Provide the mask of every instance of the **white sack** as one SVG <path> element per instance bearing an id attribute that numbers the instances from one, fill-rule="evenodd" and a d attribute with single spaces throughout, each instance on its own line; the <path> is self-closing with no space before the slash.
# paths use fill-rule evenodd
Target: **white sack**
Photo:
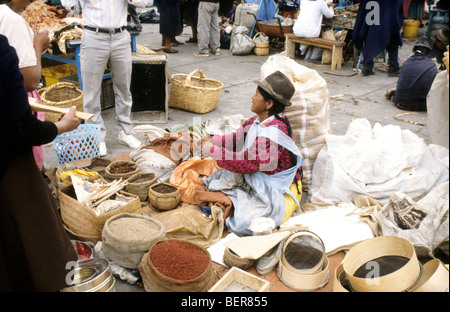
<path id="1" fill-rule="evenodd" d="M 392 192 L 399 192 L 409 195 L 412 199 L 417 200 L 424 196 L 435 187 L 449 180 L 448 149 L 437 145 L 426 145 L 423 140 L 409 130 L 402 130 L 396 126 L 389 125 L 384 127 L 377 123 L 372 129 L 368 119 L 361 118 L 355 120 L 350 124 L 346 134 L 342 136 L 330 135 L 326 137 L 326 144 L 320 152 L 314 164 L 312 184 L 308 200 L 313 203 L 334 204 L 341 202 L 349 202 L 358 194 L 367 195 L 385 204 L 389 201 L 389 197 Z"/>
<path id="2" fill-rule="evenodd" d="M 427 101 L 427 105 L 428 127 L 432 143 L 449 148 L 449 76 L 445 70 L 437 75 L 428 94 Z"/>

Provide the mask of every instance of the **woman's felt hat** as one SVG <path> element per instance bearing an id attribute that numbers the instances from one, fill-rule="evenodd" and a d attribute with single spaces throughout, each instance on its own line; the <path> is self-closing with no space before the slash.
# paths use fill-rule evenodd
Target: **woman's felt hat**
<path id="1" fill-rule="evenodd" d="M 258 86 L 268 93 L 268 94 L 281 103 L 286 106 L 291 106 L 292 104 L 290 101 L 292 97 L 295 92 L 295 88 L 294 86 L 286 75 L 279 71 L 275 71 L 275 72 L 269 75 L 262 81 L 257 83 Z"/>

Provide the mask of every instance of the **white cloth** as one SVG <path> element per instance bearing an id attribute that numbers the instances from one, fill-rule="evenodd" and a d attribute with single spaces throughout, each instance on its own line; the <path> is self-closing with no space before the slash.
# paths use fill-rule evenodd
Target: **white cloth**
<path id="1" fill-rule="evenodd" d="M 142 0 L 116 0 L 112 1 L 108 0 L 61 0 L 61 4 L 68 9 L 75 6 L 79 3 L 82 9 L 82 20 L 83 24 L 88 26 L 113 29 L 114 28 L 118 28 L 127 25 L 127 17 L 128 11 L 127 7 L 129 3 L 139 6 L 143 3 Z"/>
<path id="2" fill-rule="evenodd" d="M 0 33 L 8 38 L 9 44 L 14 47 L 18 55 L 19 61 L 19 68 L 31 67 L 37 65 L 37 60 L 35 51 L 33 47 L 34 33 L 30 26 L 28 24 L 21 16 L 10 9 L 7 5 L 0 5 Z"/>
<path id="3" fill-rule="evenodd" d="M 326 1 L 322 0 L 313 1 L 309 0 L 302 0 L 301 2 L 299 15 L 293 27 L 293 31 L 296 37 L 305 37 L 310 38 L 319 37 L 320 33 L 323 16 L 327 18 L 332 18 L 334 15 L 334 10 L 332 7 L 328 7 Z"/>

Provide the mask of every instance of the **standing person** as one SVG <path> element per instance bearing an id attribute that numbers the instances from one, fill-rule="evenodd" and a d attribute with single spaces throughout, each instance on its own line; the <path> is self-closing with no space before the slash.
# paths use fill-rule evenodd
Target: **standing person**
<path id="1" fill-rule="evenodd" d="M 392 99 L 398 108 L 410 111 L 427 111 L 427 97 L 438 71 L 435 62 L 428 57 L 433 48 L 433 41 L 426 37 L 421 37 L 413 49 L 414 54 L 409 57 L 403 64 L 400 73 L 396 89 L 391 89 L 387 91 L 386 96 L 388 99 Z"/>
<path id="2" fill-rule="evenodd" d="M 162 46 L 164 46 L 163 52 L 168 53 L 178 53 L 178 50 L 172 49 L 172 43 L 179 44 L 175 39 L 175 37 L 181 34 L 183 29 L 180 12 L 180 0 L 160 0 L 153 3 L 158 9 L 160 16 L 160 32 L 162 36 Z"/>
<path id="3" fill-rule="evenodd" d="M 423 13 L 425 2 L 425 0 L 411 0 L 410 4 L 409 4 L 407 17 L 413 19 L 419 20 L 420 22 L 420 26 L 418 27 L 422 28 L 424 27 L 423 20 Z"/>
<path id="4" fill-rule="evenodd" d="M 186 3 L 185 10 L 185 23 L 189 26 L 191 26 L 192 32 L 192 37 L 191 37 L 185 42 L 190 43 L 198 43 L 198 33 L 197 29 L 198 19 L 198 12 L 199 0 L 185 0 L 185 5 Z"/>
<path id="5" fill-rule="evenodd" d="M 107 152 L 106 141 L 106 128 L 101 113 L 100 93 L 105 68 L 108 64 L 110 69 L 115 97 L 115 107 L 118 130 L 118 142 L 134 149 L 140 146 L 141 142 L 131 134 L 133 126 L 130 118 L 132 103 L 130 88 L 132 67 L 131 56 L 130 35 L 126 28 L 127 22 L 128 0 L 122 0 L 110 1 L 106 0 L 62 0 L 62 6 L 70 8 L 80 2 L 83 14 L 82 20 L 84 27 L 80 52 L 81 74 L 82 72 L 84 112 L 95 114 L 90 121 L 101 126 L 100 156 L 105 156 Z M 129 0 L 130 3 L 137 3 L 142 0 Z"/>
<path id="6" fill-rule="evenodd" d="M 386 49 L 389 56 L 389 76 L 394 77 L 398 76 L 400 68 L 398 60 L 398 52 L 399 46 L 403 46 L 400 31 L 403 25 L 404 16 L 403 5 L 403 0 L 379 0 L 375 2 L 367 0 L 361 0 L 352 34 L 352 40 L 355 45 L 363 54 L 363 65 L 362 76 L 374 75 L 374 58 Z"/>
<path id="7" fill-rule="evenodd" d="M 193 56 L 209 56 L 209 51 L 216 55 L 220 55 L 220 36 L 219 25 L 220 19 L 218 13 L 220 4 L 218 0 L 199 0 L 198 15 L 198 23 L 197 27 L 198 31 L 198 47 L 199 51 L 195 52 Z"/>
<path id="8" fill-rule="evenodd" d="M 11 46 L 15 48 L 18 54 L 19 60 L 19 67 L 24 79 L 26 89 L 29 93 L 28 96 L 33 98 L 40 104 L 42 103 L 39 94 L 36 90 L 41 80 L 42 75 L 41 56 L 44 51 L 51 47 L 50 42 L 49 33 L 47 29 L 36 34 L 34 32 L 28 24 L 19 14 L 30 2 L 29 0 L 0 0 L 0 33 L 6 36 Z M 44 146 L 33 146 L 33 153 L 37 165 L 39 169 L 43 169 L 44 157 Z M 40 121 L 45 120 L 45 115 L 42 111 L 35 114 Z"/>
<path id="9" fill-rule="evenodd" d="M 3 121 L 0 125 L 0 292 L 27 291 L 57 292 L 66 286 L 71 263 L 77 261 L 77 254 L 63 225 L 53 196 L 45 180 L 36 166 L 33 158 L 31 146 L 44 144 L 52 141 L 57 135 L 77 128 L 80 123 L 79 119 L 74 117 L 75 107 L 71 108 L 58 122 L 39 121 L 31 112 L 23 77 L 18 66 L 19 61 L 15 49 L 9 45 L 8 39 L 0 34 L 0 111 Z"/>

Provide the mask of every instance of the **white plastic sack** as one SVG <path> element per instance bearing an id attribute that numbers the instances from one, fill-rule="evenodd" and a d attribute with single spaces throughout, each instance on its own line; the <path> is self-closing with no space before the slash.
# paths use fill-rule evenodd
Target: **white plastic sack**
<path id="1" fill-rule="evenodd" d="M 372 129 L 368 119 L 361 118 L 355 120 L 350 124 L 346 134 L 342 136 L 332 135 L 327 136 L 325 145 L 317 157 L 314 165 L 311 189 L 308 195 L 308 200 L 313 203 L 334 204 L 341 202 L 350 202 L 354 196 L 361 194 L 369 196 L 384 204 L 388 203 L 391 192 L 400 192 L 408 195 L 416 201 L 425 195 L 438 185 L 449 180 L 448 149 L 437 145 L 426 145 L 423 140 L 409 130 L 402 130 L 397 126 L 389 125 L 384 127 L 377 123 Z"/>
<path id="2" fill-rule="evenodd" d="M 261 80 L 277 70 L 279 70 L 292 79 L 296 90 L 291 100 L 292 106 L 286 107 L 285 114 L 291 124 L 296 144 L 302 154 L 304 161 L 302 168 L 303 172 L 302 186 L 305 192 L 309 192 L 312 176 L 312 172 L 315 160 L 319 152 L 325 144 L 325 137 L 331 132 L 329 119 L 330 113 L 330 106 L 328 100 L 328 92 L 326 80 L 316 71 L 308 68 L 299 64 L 294 60 L 280 54 L 269 57 L 267 61 L 261 66 Z"/>
<path id="3" fill-rule="evenodd" d="M 437 75 L 428 94 L 427 101 L 427 105 L 428 127 L 432 143 L 449 148 L 449 76 L 445 70 Z"/>

